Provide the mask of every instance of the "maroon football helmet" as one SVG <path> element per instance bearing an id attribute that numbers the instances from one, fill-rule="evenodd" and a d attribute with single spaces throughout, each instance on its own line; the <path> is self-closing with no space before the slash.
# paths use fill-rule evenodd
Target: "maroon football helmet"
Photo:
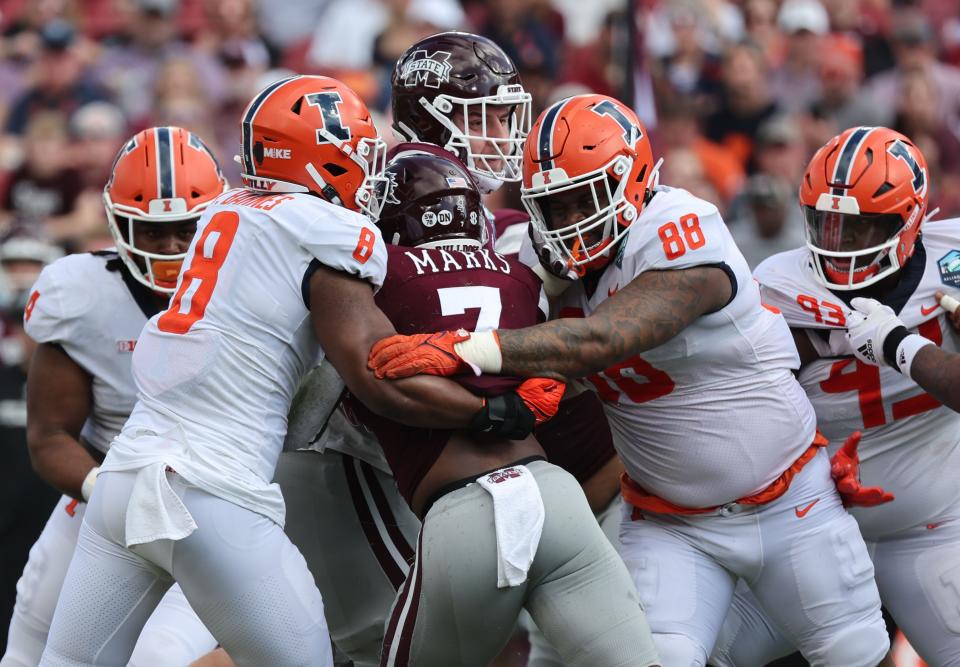
<path id="1" fill-rule="evenodd" d="M 439 155 L 423 152 L 406 152 L 390 161 L 384 173 L 388 183 L 388 188 L 378 224 L 385 241 L 391 245 L 430 247 L 480 247 L 486 245 L 487 229 L 479 192 L 470 175 L 459 161 Z"/>
<path id="2" fill-rule="evenodd" d="M 486 37 L 462 32 L 445 32 L 428 37 L 411 46 L 397 61 L 392 78 L 393 130 L 405 140 L 435 144 L 457 155 L 476 178 L 482 191 L 490 192 L 503 182 L 518 181 L 522 178 L 522 146 L 531 124 L 531 97 L 523 88 L 515 64 L 500 47 Z M 507 111 L 505 137 L 488 129 L 489 117 Z M 483 142 L 482 148 L 471 149 L 471 140 Z"/>

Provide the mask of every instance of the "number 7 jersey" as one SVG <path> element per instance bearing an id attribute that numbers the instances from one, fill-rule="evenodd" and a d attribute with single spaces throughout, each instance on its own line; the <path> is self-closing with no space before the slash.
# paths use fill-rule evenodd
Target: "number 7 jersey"
<path id="1" fill-rule="evenodd" d="M 812 407 L 791 372 L 800 362 L 784 318 L 762 307 L 757 286 L 715 206 L 682 190 L 661 186 L 633 224 L 612 263 L 604 271 L 593 294 L 587 294 L 582 280 L 575 283 L 562 295 L 556 317 L 587 315 L 642 273 L 654 270 L 680 270 L 700 266 L 715 266 L 728 276 L 733 292 L 730 302 L 718 311 L 700 317 L 666 343 L 587 378 L 603 402 L 617 450 L 631 478 L 649 492 L 686 508 L 702 508 L 725 504 L 760 491 L 773 482 L 810 446 L 816 431 Z"/>
<path id="2" fill-rule="evenodd" d="M 955 480 L 960 471 L 960 414 L 944 407 L 909 378 L 888 367 L 878 368 L 856 360 L 845 346 L 845 337 L 834 332 L 844 329 L 850 310 L 846 303 L 816 280 L 809 251 L 803 248 L 774 255 L 759 265 L 755 272 L 765 302 L 781 310 L 791 328 L 803 329 L 821 357 L 803 366 L 798 377 L 815 408 L 821 430 L 831 442 L 831 453 L 856 429 L 864 432 L 859 448 L 862 481 L 865 486 L 881 485 L 896 496 L 896 501 L 874 508 L 852 509 L 866 539 L 877 539 L 929 521 L 960 498 L 960 489 Z M 926 222 L 912 258 L 900 273 L 899 285 L 883 300 L 894 309 L 907 327 L 955 353 L 958 349 L 958 337 L 933 295 L 938 289 L 955 297 L 960 296 L 960 272 L 949 264 L 960 257 L 960 220 Z"/>
<path id="3" fill-rule="evenodd" d="M 138 390 L 138 402 L 102 469 L 136 469 L 162 460 L 189 481 L 214 494 L 283 523 L 284 510 L 279 488 L 271 482 L 287 426 L 286 418 L 292 397 L 305 371 L 322 357 L 309 312 L 309 279 L 319 264 L 359 277 L 379 289 L 386 272 L 386 250 L 377 228 L 363 216 L 306 194 L 263 195 L 240 189 L 224 193 L 203 214 L 169 308 L 149 321 L 139 338 L 133 358 L 133 372 Z"/>

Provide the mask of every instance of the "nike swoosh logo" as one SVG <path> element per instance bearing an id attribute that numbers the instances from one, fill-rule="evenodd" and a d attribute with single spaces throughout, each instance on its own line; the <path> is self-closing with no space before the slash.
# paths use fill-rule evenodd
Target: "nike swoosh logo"
<path id="1" fill-rule="evenodd" d="M 940 308 L 940 304 L 938 304 L 928 309 L 921 305 L 920 309 L 923 316 L 927 316 L 935 311 Z"/>
<path id="2" fill-rule="evenodd" d="M 608 289 L 608 297 L 612 296 L 619 290 L 619 286 L 615 286 L 614 288 Z"/>
<path id="3" fill-rule="evenodd" d="M 804 518 L 807 514 L 819 500 L 819 497 L 803 508 L 797 507 L 795 509 L 795 513 L 798 518 Z"/>

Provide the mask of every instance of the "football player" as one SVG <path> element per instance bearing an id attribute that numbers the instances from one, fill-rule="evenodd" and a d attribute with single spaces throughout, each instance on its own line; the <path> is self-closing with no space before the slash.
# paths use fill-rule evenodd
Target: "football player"
<path id="1" fill-rule="evenodd" d="M 807 247 L 770 256 L 754 271 L 765 302 L 782 312 L 793 332 L 802 362 L 798 378 L 814 406 L 820 428 L 831 441 L 857 429 L 863 432 L 860 449 L 862 483 L 883 485 L 896 499 L 879 507 L 851 510 L 868 544 L 882 601 L 919 655 L 930 665 L 960 665 L 960 600 L 953 575 L 960 557 L 960 489 L 954 481 L 960 469 L 960 417 L 956 411 L 956 370 L 960 340 L 940 299 L 960 297 L 960 276 L 950 264 L 959 257 L 960 219 L 928 222 L 929 172 L 923 155 L 910 138 L 884 127 L 854 127 L 831 139 L 813 156 L 798 191 L 807 226 Z M 711 662 L 720 665 L 757 665 L 793 650 L 746 591 L 739 591 Z"/>
<path id="2" fill-rule="evenodd" d="M 198 136 L 177 127 L 154 127 L 134 135 L 119 152 L 103 195 L 109 228 L 117 250 L 70 255 L 45 268 L 32 290 L 25 312 L 25 330 L 38 344 L 28 379 L 28 444 L 35 469 L 49 483 L 64 493 L 32 550 L 19 584 L 6 652 L 0 662 L 3 667 L 31 667 L 40 662 L 55 609 L 102 459 L 134 406 L 136 393 L 130 362 L 136 341 L 147 319 L 166 307 L 201 212 L 228 187 L 214 156 Z M 193 612 L 178 586 L 171 587 L 145 626 L 129 663 L 133 665 L 185 665 L 213 649 L 217 642 Z"/>
<path id="3" fill-rule="evenodd" d="M 41 664 L 126 664 L 143 623 L 172 582 L 177 581 L 200 618 L 237 664 L 332 664 L 321 597 L 300 554 L 283 533 L 284 505 L 278 486 L 270 483 L 282 443 L 290 400 L 305 369 L 322 353 L 328 356 L 353 393 L 374 410 L 413 424 L 447 428 L 468 428 L 521 437 L 531 430 L 538 404 L 549 405 L 542 392 L 518 390 L 496 398 L 480 399 L 451 381 L 402 383 L 377 381 L 364 365 L 372 341 L 394 329 L 372 301 L 385 273 L 386 249 L 370 217 L 378 215 L 385 147 L 362 100 L 344 84 L 326 77 L 302 76 L 277 81 L 260 92 L 245 109 L 241 123 L 244 188 L 221 194 L 202 214 L 169 308 L 150 319 L 138 340 L 132 362 L 139 400 L 104 460 L 55 615 Z"/>
<path id="4" fill-rule="evenodd" d="M 889 648 L 870 560 L 854 519 L 845 510 L 832 480 L 823 438 L 817 433 L 813 408 L 792 372 L 800 363 L 784 318 L 763 307 L 756 284 L 715 206 L 678 189 L 656 185 L 656 169 L 646 132 L 632 111 L 613 99 L 585 94 L 560 101 L 542 113 L 526 142 L 522 196 L 533 222 L 534 244 L 542 263 L 566 288 L 559 300 L 559 319 L 524 329 L 394 336 L 374 345 L 369 362 L 380 377 L 403 377 L 416 373 L 450 375 L 472 370 L 521 376 L 542 375 L 587 379 L 603 401 L 618 452 L 626 467 L 622 492 L 629 505 L 621 529 L 621 552 L 640 594 L 664 665 L 705 665 L 740 578 L 812 663 L 838 666 L 877 665 Z"/>
<path id="5" fill-rule="evenodd" d="M 543 449 L 533 438 L 511 441 L 449 430 L 410 428 L 375 416 L 357 404 L 358 418 L 377 434 L 402 496 L 423 523 L 413 564 L 388 622 L 381 665 L 488 665 L 511 636 L 520 609 L 526 606 L 569 665 L 650 665 L 659 661 L 627 570 L 600 529 L 574 476 L 545 461 Z M 540 280 L 524 265 L 488 250 L 480 195 L 459 162 L 437 155 L 408 153 L 391 161 L 386 173 L 393 183 L 378 225 L 389 245 L 388 273 L 376 301 L 399 331 L 410 333 L 443 325 L 479 331 L 532 325 L 545 319 L 547 307 Z M 517 385 L 521 379 L 485 376 L 460 380 L 474 392 L 491 396 Z"/>
<path id="6" fill-rule="evenodd" d="M 334 643 L 360 667 L 378 664 L 386 616 L 413 557 L 419 523 L 402 499 L 375 437 L 367 429 L 357 429 L 341 411 L 335 412 L 319 435 L 309 430 L 301 451 L 282 454 L 276 476 L 287 503 L 287 533 L 304 555 L 325 600 L 326 617 Z M 484 37 L 462 32 L 445 32 L 425 38 L 412 46 L 399 58 L 392 77 L 393 131 L 410 142 L 398 145 L 391 153 L 395 157 L 427 153 L 461 160 L 483 193 L 492 192 L 503 183 L 521 180 L 522 141 L 530 127 L 530 96 L 523 89 L 515 66 L 503 49 Z M 594 394 L 586 392 L 564 400 L 555 418 L 535 430 L 551 461 L 574 475 L 581 484 L 606 533 L 614 538 L 619 520 L 619 475 L 622 469 L 613 449 L 609 429 Z M 484 207 L 487 246 L 508 223 L 516 225 L 498 239 L 497 248 L 513 247 L 517 230 L 524 236 L 528 216 L 518 211 L 498 211 L 495 216 Z M 531 628 L 531 660 L 540 667 L 560 662 L 537 630 Z M 333 380 L 321 393 L 339 393 L 341 389 Z M 342 546 L 336 551 L 322 548 L 330 538 Z M 318 389 L 304 386 L 303 397 Z"/>

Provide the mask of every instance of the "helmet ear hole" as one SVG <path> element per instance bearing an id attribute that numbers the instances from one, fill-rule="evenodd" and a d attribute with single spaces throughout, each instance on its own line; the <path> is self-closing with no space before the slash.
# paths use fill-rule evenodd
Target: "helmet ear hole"
<path id="1" fill-rule="evenodd" d="M 637 183 L 641 183 L 645 182 L 646 173 L 648 164 L 644 163 L 638 173 L 636 180 Z"/>
<path id="2" fill-rule="evenodd" d="M 347 170 L 342 166 L 332 162 L 328 162 L 323 165 L 323 168 L 334 177 L 337 177 L 347 173 Z"/>

